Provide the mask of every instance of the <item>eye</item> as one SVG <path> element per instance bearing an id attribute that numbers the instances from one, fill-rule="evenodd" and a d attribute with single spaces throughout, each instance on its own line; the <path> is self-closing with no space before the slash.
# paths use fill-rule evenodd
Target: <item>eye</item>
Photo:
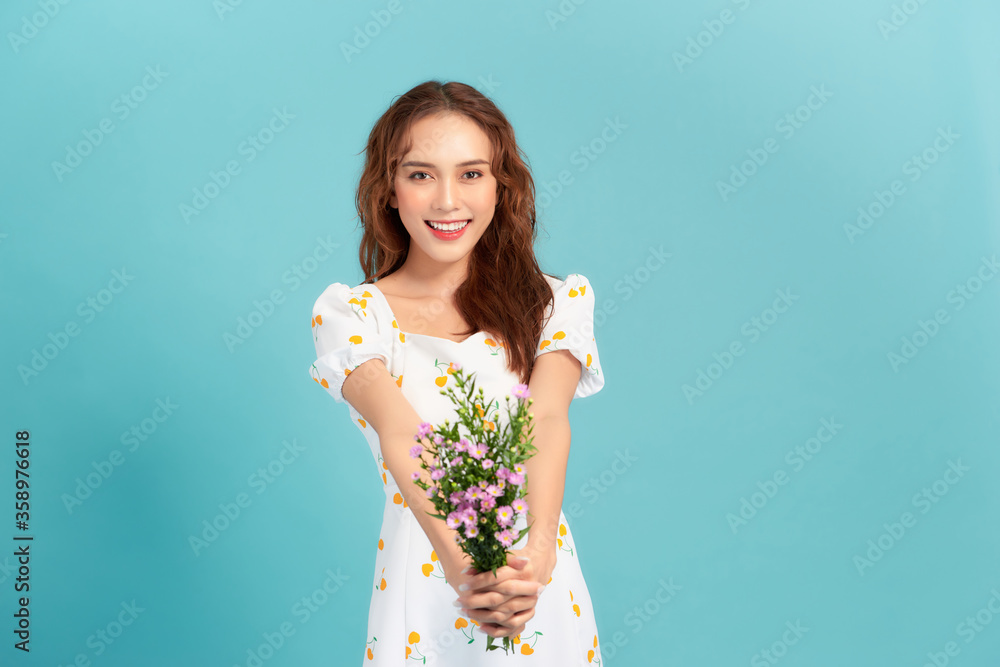
<path id="1" fill-rule="evenodd" d="M 427 180 L 423 178 L 416 178 L 416 176 L 421 174 L 425 176 L 430 176 L 426 172 L 422 172 L 419 171 L 411 173 L 408 177 L 409 179 L 416 180 Z"/>
<path id="2" fill-rule="evenodd" d="M 477 177 L 482 177 L 483 175 L 481 172 L 477 171 L 469 171 L 464 173 L 464 175 L 473 174 Z M 469 179 L 472 180 L 477 180 L 475 179 Z"/>

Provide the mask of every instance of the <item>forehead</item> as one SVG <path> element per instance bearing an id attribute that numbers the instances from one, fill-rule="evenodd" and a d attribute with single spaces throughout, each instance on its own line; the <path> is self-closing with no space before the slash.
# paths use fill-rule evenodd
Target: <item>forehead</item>
<path id="1" fill-rule="evenodd" d="M 421 118 L 410 125 L 407 138 L 410 144 L 410 149 L 402 158 L 431 161 L 435 158 L 451 160 L 455 162 L 476 158 L 490 160 L 491 146 L 488 136 L 472 119 L 457 113 L 440 113 Z"/>

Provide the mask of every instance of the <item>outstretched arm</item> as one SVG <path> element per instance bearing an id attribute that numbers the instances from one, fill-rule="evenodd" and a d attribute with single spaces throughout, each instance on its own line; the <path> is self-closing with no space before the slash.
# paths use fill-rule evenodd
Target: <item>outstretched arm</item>
<path id="1" fill-rule="evenodd" d="M 571 432 L 568 411 L 581 375 L 581 364 L 568 350 L 558 350 L 539 355 L 535 362 L 529 382 L 530 396 L 533 400 L 531 411 L 533 415 L 533 443 L 538 452 L 526 462 L 529 515 L 534 518 L 528 537 L 526 550 L 541 554 L 554 568 L 559 519 L 564 493 L 566 471 L 571 439 Z"/>

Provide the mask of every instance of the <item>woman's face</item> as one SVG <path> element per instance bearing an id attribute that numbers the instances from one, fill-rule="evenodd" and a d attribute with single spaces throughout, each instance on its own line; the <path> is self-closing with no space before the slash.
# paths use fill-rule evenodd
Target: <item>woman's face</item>
<path id="1" fill-rule="evenodd" d="M 411 150 L 402 157 L 397 168 L 390 205 L 398 210 L 402 222 L 411 237 L 407 262 L 447 265 L 466 260 L 493 218 L 497 195 L 497 182 L 490 169 L 491 145 L 487 136 L 471 119 L 459 114 L 447 112 L 424 117 L 410 127 Z M 463 229 L 455 232 L 437 231 L 428 223 L 445 223 L 448 228 L 460 227 L 467 221 Z"/>

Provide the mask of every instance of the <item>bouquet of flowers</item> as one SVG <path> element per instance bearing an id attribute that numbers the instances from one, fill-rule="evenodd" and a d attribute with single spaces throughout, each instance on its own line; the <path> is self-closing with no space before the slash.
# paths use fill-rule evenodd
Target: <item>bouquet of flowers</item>
<path id="1" fill-rule="evenodd" d="M 532 414 L 527 410 L 531 403 L 527 385 L 517 383 L 510 392 L 518 399 L 512 409 L 507 395 L 508 423 L 497 429 L 499 410 L 491 414 L 495 401 L 486 402 L 481 387 L 476 397 L 475 381 L 466 377 L 459 364 L 452 364 L 456 388 L 441 389 L 457 407 L 458 423 L 450 424 L 448 420 L 436 427 L 426 422 L 422 423 L 414 440 L 427 440 L 427 445 L 416 445 L 409 450 L 411 457 L 420 459 L 425 450 L 433 457 L 429 464 L 426 459 L 421 461 L 421 468 L 428 471 L 432 485 L 423 480 L 417 471 L 412 474 L 413 481 L 424 490 L 438 512 L 432 515 L 444 520 L 449 527 L 456 530 L 455 540 L 471 558 L 474 568 L 481 572 L 490 570 L 494 573 L 507 563 L 508 550 L 530 527 L 521 532 L 514 527 L 516 516 L 526 514 L 528 507 L 525 497 L 526 470 L 524 464 L 537 450 L 532 444 Z M 514 649 L 510 637 L 503 637 L 504 652 Z M 497 649 L 493 636 L 488 636 L 486 651 Z"/>

